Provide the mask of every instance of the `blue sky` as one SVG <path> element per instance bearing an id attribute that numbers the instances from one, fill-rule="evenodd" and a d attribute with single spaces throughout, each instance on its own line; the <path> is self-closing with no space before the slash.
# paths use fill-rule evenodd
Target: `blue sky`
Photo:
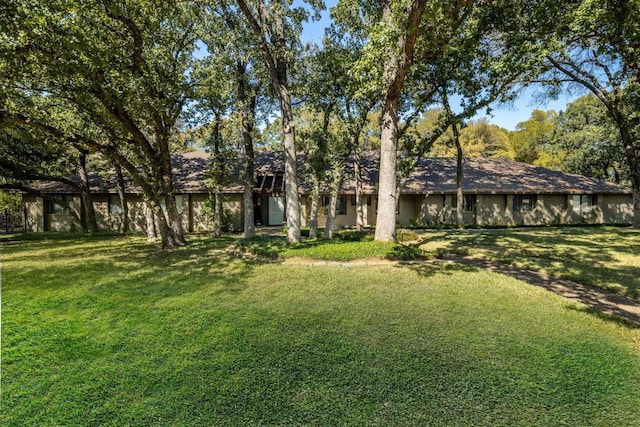
<path id="1" fill-rule="evenodd" d="M 509 130 L 515 130 L 518 123 L 523 122 L 529 119 L 533 110 L 553 110 L 560 111 L 565 109 L 567 104 L 581 95 L 562 95 L 556 100 L 545 100 L 541 101 L 537 95 L 536 88 L 529 88 L 522 93 L 511 105 L 493 105 L 491 115 L 480 114 L 475 118 L 486 118 L 488 122 L 495 124 Z M 324 30 L 330 23 L 330 21 L 328 9 L 336 3 L 336 0 L 324 0 L 327 8 L 322 14 L 320 21 L 304 23 L 302 36 L 302 40 L 314 42 L 320 44 L 324 34 Z"/>

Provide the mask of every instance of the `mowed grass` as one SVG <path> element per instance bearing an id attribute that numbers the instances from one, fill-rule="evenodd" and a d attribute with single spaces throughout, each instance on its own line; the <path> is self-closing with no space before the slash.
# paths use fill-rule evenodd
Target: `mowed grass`
<path id="1" fill-rule="evenodd" d="M 372 233 L 345 233 L 336 233 L 336 237 L 332 240 L 314 239 L 303 239 L 301 243 L 293 245 L 288 245 L 285 236 L 258 235 L 248 240 L 243 239 L 238 242 L 237 248 L 245 252 L 264 257 L 284 259 L 289 258 L 300 258 L 335 261 L 349 261 L 372 258 L 398 260 L 414 259 L 421 256 L 420 252 L 416 247 L 389 242 L 374 242 Z"/>
<path id="2" fill-rule="evenodd" d="M 512 426 L 635 426 L 640 418 L 640 330 L 602 319 L 548 292 L 499 275 L 446 263 L 432 262 L 410 266 L 344 267 L 307 267 L 258 262 L 231 257 L 224 251 L 232 239 L 191 238 L 189 247 L 163 251 L 137 237 L 63 238 L 44 240 L 2 240 L 2 412 L 0 423 L 4 426 L 47 425 L 130 425 L 249 426 L 253 425 Z"/>
<path id="3" fill-rule="evenodd" d="M 640 230 L 626 228 L 602 226 L 603 227 L 555 227 L 512 229 L 474 230 L 455 230 L 443 232 L 427 232 L 421 236 L 422 241 L 420 248 L 427 252 L 450 252 L 487 258 L 533 270 L 542 271 L 555 276 L 567 279 L 640 298 Z"/>

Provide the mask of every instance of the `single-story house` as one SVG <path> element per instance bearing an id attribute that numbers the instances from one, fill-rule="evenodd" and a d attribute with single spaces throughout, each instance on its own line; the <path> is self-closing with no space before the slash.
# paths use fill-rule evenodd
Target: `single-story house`
<path id="1" fill-rule="evenodd" d="M 468 225 L 493 226 L 592 223 L 633 223 L 632 191 L 630 187 L 595 179 L 501 159 L 468 158 L 463 161 L 464 221 Z M 432 226 L 455 223 L 456 205 L 456 158 L 422 158 L 401 186 L 396 220 L 400 226 Z M 209 166 L 209 154 L 202 150 L 174 156 L 174 176 L 177 205 L 186 231 L 193 232 L 210 230 L 210 223 L 207 208 L 210 191 L 204 181 Z M 53 182 L 42 182 L 37 185 L 38 195 L 30 194 L 24 196 L 27 232 L 79 230 L 82 213 L 80 196 L 70 186 Z M 284 161 L 282 152 L 266 151 L 256 153 L 254 196 L 255 221 L 259 225 L 280 225 L 284 223 Z M 115 173 L 93 172 L 89 177 L 99 228 L 117 230 L 122 220 L 122 203 L 116 190 Z M 378 154 L 371 152 L 361 156 L 365 226 L 375 226 L 377 204 Z M 355 181 L 353 159 L 349 159 L 340 190 L 335 221 L 335 227 L 351 227 L 356 225 Z M 226 219 L 234 229 L 241 230 L 243 225 L 242 187 L 237 169 L 231 182 L 223 188 Z M 145 230 L 144 204 L 139 191 L 128 181 L 125 187 L 130 226 L 135 230 Z M 298 162 L 302 225 L 308 225 L 310 206 L 310 180 L 305 173 L 305 156 L 299 154 Z M 321 209 L 319 223 L 322 227 L 326 218 L 326 209 Z M 326 206 L 328 190 L 322 200 Z M 78 177 L 70 177 L 78 182 Z"/>

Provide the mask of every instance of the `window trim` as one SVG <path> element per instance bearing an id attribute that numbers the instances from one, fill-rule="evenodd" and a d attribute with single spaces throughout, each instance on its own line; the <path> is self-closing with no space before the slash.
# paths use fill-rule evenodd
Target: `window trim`
<path id="1" fill-rule="evenodd" d="M 463 194 L 463 212 L 472 213 L 476 212 L 477 202 L 477 194 Z M 452 209 L 457 209 L 457 194 L 450 197 L 452 201 L 451 205 Z"/>
<path id="2" fill-rule="evenodd" d="M 109 194 L 108 197 L 108 204 L 109 214 L 112 215 L 118 215 L 123 214 L 124 210 L 122 204 L 119 194 Z"/>
<path id="3" fill-rule="evenodd" d="M 528 194 L 514 194 L 513 199 L 512 207 L 514 212 L 522 213 L 533 212 L 536 208 L 538 200 L 538 194 L 526 193 Z M 524 203 L 526 199 L 530 201 L 528 203 Z"/>

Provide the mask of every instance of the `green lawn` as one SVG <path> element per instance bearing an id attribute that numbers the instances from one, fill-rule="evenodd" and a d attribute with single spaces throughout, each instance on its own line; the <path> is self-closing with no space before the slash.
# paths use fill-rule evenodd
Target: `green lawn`
<path id="1" fill-rule="evenodd" d="M 466 254 L 487 258 L 534 270 L 543 271 L 549 274 L 640 298 L 640 230 L 626 228 L 604 227 L 580 227 L 477 230 L 457 230 L 442 232 L 428 232 L 421 235 L 422 243 L 419 247 L 428 252 L 440 251 Z"/>
<path id="2" fill-rule="evenodd" d="M 2 426 L 112 425 L 219 426 L 283 425 L 480 426 L 635 426 L 640 418 L 640 330 L 594 316 L 589 311 L 541 289 L 499 275 L 437 261 L 414 266 L 342 267 L 303 267 L 238 259 L 223 252 L 233 239 L 192 237 L 190 247 L 163 251 L 139 237 L 62 238 L 0 241 L 2 284 Z"/>

